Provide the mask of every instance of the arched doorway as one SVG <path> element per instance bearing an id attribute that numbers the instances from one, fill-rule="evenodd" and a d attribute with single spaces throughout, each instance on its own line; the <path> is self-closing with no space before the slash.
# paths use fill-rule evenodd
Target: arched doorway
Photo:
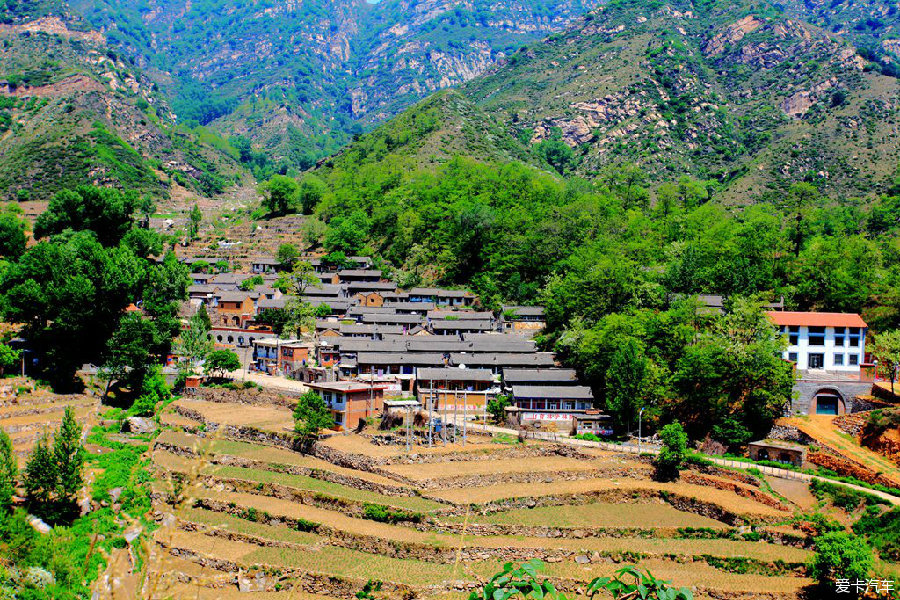
<path id="1" fill-rule="evenodd" d="M 840 393 L 836 390 L 831 388 L 822 388 L 817 391 L 814 397 L 810 412 L 813 414 L 824 415 L 838 415 L 845 414 L 846 408 L 844 400 Z"/>

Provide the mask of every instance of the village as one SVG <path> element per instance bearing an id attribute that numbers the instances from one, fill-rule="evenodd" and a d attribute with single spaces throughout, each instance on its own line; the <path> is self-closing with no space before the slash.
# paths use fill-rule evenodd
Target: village
<path id="1" fill-rule="evenodd" d="M 343 269 L 317 256 L 305 256 L 317 282 L 305 287 L 302 299 L 316 312 L 315 331 L 303 339 L 278 337 L 259 317 L 269 311 L 283 311 L 292 297 L 274 287 L 285 265 L 273 256 L 246 258 L 246 272 L 192 273 L 187 311 L 208 310 L 212 322 L 210 334 L 216 347 L 234 350 L 242 360 L 242 371 L 234 376 L 277 388 L 287 380 L 303 383 L 294 389 L 317 391 L 331 410 L 337 432 L 361 429 L 365 420 L 392 413 L 427 414 L 431 433 L 443 423 L 488 422 L 488 405 L 499 397 L 508 399 L 503 422 L 513 429 L 548 432 L 565 436 L 592 435 L 608 439 L 616 432 L 637 441 L 641 431 L 614 432 L 611 417 L 597 408 L 591 389 L 578 379 L 576 370 L 563 366 L 553 352 L 540 351 L 535 340 L 546 324 L 541 306 L 502 306 L 498 312 L 484 309 L 480 298 L 466 290 L 416 287 L 403 291 L 366 257 L 349 256 Z M 769 304 L 767 318 L 788 343 L 781 358 L 793 365 L 795 380 L 792 402 L 784 408 L 784 416 L 814 415 L 841 416 L 876 408 L 893 397 L 866 347 L 867 325 L 858 314 L 786 312 L 782 302 Z M 752 447 L 754 454 L 799 466 L 805 453 L 795 440 L 758 440 Z M 722 296 L 700 295 L 697 300 L 704 311 L 721 314 L 725 309 Z M 186 263 L 214 264 L 216 258 L 190 257 Z M 258 282 L 251 288 L 243 282 Z"/>

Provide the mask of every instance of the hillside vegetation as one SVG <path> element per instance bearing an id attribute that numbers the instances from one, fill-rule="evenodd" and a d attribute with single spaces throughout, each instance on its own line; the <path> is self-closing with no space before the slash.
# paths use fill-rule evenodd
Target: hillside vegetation
<path id="1" fill-rule="evenodd" d="M 139 59 L 171 99 L 178 116 L 212 125 L 226 136 L 246 137 L 274 168 L 308 168 L 316 160 L 337 150 L 371 123 L 382 121 L 432 92 L 469 80 L 518 48 L 564 27 L 572 20 L 598 4 L 597 0 L 521 0 L 500 5 L 482 0 L 464 4 L 448 1 L 394 0 L 372 3 L 356 0 L 297 3 L 284 0 L 240 2 L 153 0 L 123 3 L 104 0 L 72 0 L 72 7 L 108 36 L 112 45 Z"/>
<path id="2" fill-rule="evenodd" d="M 46 199 L 57 191 L 87 182 L 132 190 L 158 198 L 167 196 L 172 185 L 180 185 L 205 196 L 220 193 L 243 173 L 224 140 L 218 149 L 190 129 L 174 126 L 174 117 L 154 84 L 125 59 L 108 48 L 102 37 L 76 18 L 51 16 L 39 21 L 29 20 L 29 5 L 22 4 L 14 19 L 9 11 L 5 14 L 12 24 L 0 25 L 0 156 L 0 184 L 7 199 Z"/>

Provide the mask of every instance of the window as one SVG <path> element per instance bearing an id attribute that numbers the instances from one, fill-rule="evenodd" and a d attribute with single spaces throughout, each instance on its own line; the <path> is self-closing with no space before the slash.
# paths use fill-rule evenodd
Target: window
<path id="1" fill-rule="evenodd" d="M 851 366 L 857 366 L 859 363 L 859 355 L 857 354 L 850 354 L 849 357 L 849 363 L 847 363 Z"/>
<path id="2" fill-rule="evenodd" d="M 794 363 L 798 363 L 798 353 L 796 352 L 789 352 L 788 355 L 788 360 Z"/>
<path id="3" fill-rule="evenodd" d="M 860 343 L 861 332 L 860 328 L 850 328 L 849 331 L 850 347 L 859 347 Z"/>
<path id="4" fill-rule="evenodd" d="M 845 346 L 845 342 L 846 328 L 842 327 L 836 327 L 834 336 L 835 334 L 834 340 L 835 346 L 840 347 Z"/>
<path id="5" fill-rule="evenodd" d="M 843 366 L 844 362 L 844 354 L 842 353 L 835 353 L 834 356 L 834 365 L 837 366 Z"/>
<path id="6" fill-rule="evenodd" d="M 808 327 L 808 342 L 810 346 L 824 346 L 825 342 L 825 327 Z"/>
<path id="7" fill-rule="evenodd" d="M 789 332 L 789 344 L 794 346 L 798 345 L 799 341 L 799 326 L 790 326 L 788 330 Z"/>
<path id="8" fill-rule="evenodd" d="M 808 369 L 820 369 L 824 368 L 824 354 L 820 353 L 810 353 L 808 356 Z"/>

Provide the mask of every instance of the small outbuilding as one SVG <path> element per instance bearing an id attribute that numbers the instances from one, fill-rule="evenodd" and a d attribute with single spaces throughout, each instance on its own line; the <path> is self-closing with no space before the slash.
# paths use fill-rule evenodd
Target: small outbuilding
<path id="1" fill-rule="evenodd" d="M 764 439 L 750 443 L 748 447 L 750 458 L 755 461 L 771 461 L 801 467 L 806 463 L 807 455 L 807 448 L 803 445 L 781 440 Z"/>

